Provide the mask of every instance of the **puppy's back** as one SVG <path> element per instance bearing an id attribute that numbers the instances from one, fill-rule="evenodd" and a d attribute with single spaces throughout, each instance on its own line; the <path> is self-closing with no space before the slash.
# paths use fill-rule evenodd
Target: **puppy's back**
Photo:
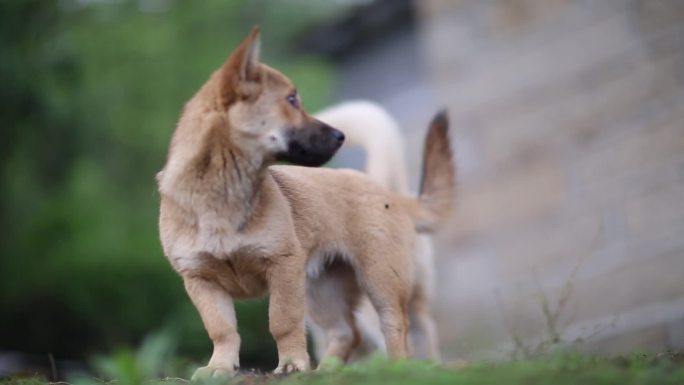
<path id="1" fill-rule="evenodd" d="M 299 237 L 314 242 L 323 242 L 342 243 L 351 249 L 362 247 L 369 234 L 374 234 L 378 241 L 388 241 L 387 236 L 393 239 L 389 242 L 397 242 L 395 238 L 413 234 L 413 224 L 407 208 L 402 205 L 405 198 L 388 190 L 362 173 L 355 170 L 347 169 L 312 168 L 293 166 L 271 166 L 269 170 L 284 196 L 288 199 Z"/>

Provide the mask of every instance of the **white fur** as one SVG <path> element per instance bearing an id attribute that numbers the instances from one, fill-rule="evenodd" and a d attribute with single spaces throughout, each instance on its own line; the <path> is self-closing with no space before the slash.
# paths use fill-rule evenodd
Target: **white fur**
<path id="1" fill-rule="evenodd" d="M 377 104 L 369 101 L 349 101 L 328 108 L 315 114 L 316 118 L 342 131 L 345 135 L 345 146 L 353 146 L 362 148 L 366 151 L 367 159 L 365 171 L 369 176 L 389 189 L 396 192 L 406 194 L 408 189 L 407 174 L 405 161 L 403 137 L 400 128 L 392 116 L 383 108 Z"/>
<path id="2" fill-rule="evenodd" d="M 270 151 L 274 152 L 281 151 L 285 151 L 288 149 L 288 145 L 284 136 L 280 128 L 269 131 L 266 136 L 266 146 Z"/>
<path id="3" fill-rule="evenodd" d="M 337 259 L 341 259 L 348 263 L 352 263 L 353 259 L 349 257 L 349 253 L 345 252 L 345 247 L 338 247 L 340 248 L 322 250 L 317 252 L 309 258 L 306 267 L 306 272 L 307 278 L 318 278 L 324 270 L 326 265 Z"/>

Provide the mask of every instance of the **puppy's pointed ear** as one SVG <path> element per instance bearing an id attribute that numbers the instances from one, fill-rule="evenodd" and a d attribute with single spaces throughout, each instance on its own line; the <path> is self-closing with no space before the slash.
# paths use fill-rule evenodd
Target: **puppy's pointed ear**
<path id="1" fill-rule="evenodd" d="M 236 96 L 241 95 L 246 96 L 252 93 L 261 80 L 260 55 L 260 27 L 254 26 L 249 34 L 232 53 L 221 69 L 220 83 L 221 93 L 224 98 L 224 104 L 229 104 Z"/>
<path id="2" fill-rule="evenodd" d="M 260 33 L 260 29 L 258 25 L 255 25 L 248 36 L 241 45 L 244 49 L 244 53 L 241 62 L 239 72 L 241 80 L 246 80 L 250 81 L 257 80 L 259 74 L 260 52 L 261 46 Z"/>
<path id="3" fill-rule="evenodd" d="M 249 34 L 233 52 L 227 61 L 224 70 L 228 75 L 237 77 L 237 80 L 244 81 L 255 81 L 259 80 L 260 71 L 259 70 L 260 46 L 260 27 L 254 26 Z"/>

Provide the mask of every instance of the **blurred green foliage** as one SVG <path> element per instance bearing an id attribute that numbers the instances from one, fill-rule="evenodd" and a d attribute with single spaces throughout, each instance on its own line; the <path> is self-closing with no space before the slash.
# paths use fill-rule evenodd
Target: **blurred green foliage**
<path id="1" fill-rule="evenodd" d="M 167 144 L 184 102 L 194 93 L 256 22 L 262 24 L 264 61 L 282 70 L 295 81 L 309 110 L 322 107 L 329 99 L 332 73 L 328 63 L 291 52 L 289 42 L 305 25 L 335 10 L 317 1 L 307 8 L 277 1 L 69 0 L 0 1 L 0 111 L 2 118 L 0 151 L 0 349 L 44 354 L 50 352 L 57 358 L 80 358 L 119 346 L 139 343 L 147 333 L 167 326 L 175 330 L 179 353 L 201 360 L 210 354 L 210 344 L 197 314 L 184 293 L 181 282 L 162 255 L 157 232 L 158 197 L 153 177 L 164 163 Z M 264 300 L 237 305 L 243 345 L 243 365 L 275 367 L 275 351 L 267 326 Z"/>

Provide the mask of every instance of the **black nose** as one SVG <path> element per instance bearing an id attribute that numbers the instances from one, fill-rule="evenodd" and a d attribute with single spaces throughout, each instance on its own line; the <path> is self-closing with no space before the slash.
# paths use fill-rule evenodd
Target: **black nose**
<path id="1" fill-rule="evenodd" d="M 345 140 L 345 136 L 341 131 L 337 130 L 333 130 L 332 136 L 339 142 L 337 143 L 341 143 Z"/>

